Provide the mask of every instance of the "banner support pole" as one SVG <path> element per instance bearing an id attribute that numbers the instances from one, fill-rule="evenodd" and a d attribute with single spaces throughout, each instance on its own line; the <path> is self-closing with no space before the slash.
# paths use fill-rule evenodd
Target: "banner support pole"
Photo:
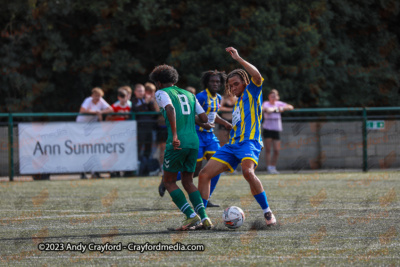
<path id="1" fill-rule="evenodd" d="M 8 116 L 8 149 L 9 167 L 9 180 L 12 181 L 14 180 L 14 155 L 13 142 L 13 118 L 12 113 L 9 113 Z"/>

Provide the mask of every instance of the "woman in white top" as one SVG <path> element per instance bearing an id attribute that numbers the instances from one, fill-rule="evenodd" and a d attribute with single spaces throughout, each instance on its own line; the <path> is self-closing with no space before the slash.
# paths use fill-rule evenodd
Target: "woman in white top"
<path id="1" fill-rule="evenodd" d="M 266 157 L 267 170 L 269 174 L 280 174 L 276 169 L 276 165 L 279 154 L 280 148 L 280 133 L 282 130 L 281 113 L 287 110 L 293 110 L 293 106 L 284 102 L 279 101 L 279 94 L 276 89 L 272 89 L 268 95 L 268 101 L 265 101 L 262 106 L 264 120 L 263 123 L 263 129 L 264 145 L 265 149 Z M 271 151 L 271 144 L 273 147 L 273 151 L 274 153 L 271 161 L 270 149 Z"/>
<path id="2" fill-rule="evenodd" d="M 79 115 L 76 120 L 78 122 L 87 122 L 102 121 L 102 114 L 107 113 L 112 113 L 113 111 L 112 107 L 102 98 L 104 94 L 103 90 L 100 88 L 96 87 L 92 89 L 92 95 L 89 97 L 85 99 L 80 108 L 80 113 L 87 113 L 94 114 L 97 116 L 83 115 Z"/>

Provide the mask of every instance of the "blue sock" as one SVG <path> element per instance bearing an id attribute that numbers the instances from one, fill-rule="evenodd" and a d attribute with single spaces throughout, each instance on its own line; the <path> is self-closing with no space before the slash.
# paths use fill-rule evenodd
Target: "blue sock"
<path id="1" fill-rule="evenodd" d="M 254 197 L 259 204 L 263 210 L 268 208 L 269 206 L 267 201 L 267 197 L 265 191 L 262 192 L 262 193 L 255 195 L 254 196 Z"/>
<path id="2" fill-rule="evenodd" d="M 210 192 L 210 198 L 212 194 L 215 189 L 220 177 L 220 174 L 217 175 L 211 179 Z"/>
<path id="3" fill-rule="evenodd" d="M 207 206 L 208 200 L 206 200 L 202 198 L 204 207 L 207 208 Z"/>
<path id="4" fill-rule="evenodd" d="M 178 172 L 177 179 L 177 181 L 181 180 L 181 172 Z"/>

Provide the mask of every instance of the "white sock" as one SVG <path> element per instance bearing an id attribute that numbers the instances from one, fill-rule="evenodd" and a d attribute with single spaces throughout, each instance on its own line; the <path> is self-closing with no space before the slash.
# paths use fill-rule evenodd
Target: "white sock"
<path id="1" fill-rule="evenodd" d="M 201 221 L 202 223 L 207 219 L 209 218 L 207 217 L 203 218 Z"/>
<path id="2" fill-rule="evenodd" d="M 265 209 L 263 209 L 264 214 L 268 212 L 272 212 L 271 211 L 270 207 L 269 207 Z"/>
<path id="3" fill-rule="evenodd" d="M 192 218 L 196 216 L 197 215 L 194 211 L 190 216 L 190 218 Z"/>
<path id="4" fill-rule="evenodd" d="M 268 170 L 270 170 L 274 169 L 274 166 L 268 166 Z"/>

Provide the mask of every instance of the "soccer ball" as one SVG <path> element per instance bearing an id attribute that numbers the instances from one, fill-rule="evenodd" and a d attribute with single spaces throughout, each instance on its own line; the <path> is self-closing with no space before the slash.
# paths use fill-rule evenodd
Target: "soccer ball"
<path id="1" fill-rule="evenodd" d="M 239 228 L 243 223 L 245 219 L 245 216 L 243 210 L 240 208 L 235 206 L 231 206 L 231 207 L 226 208 L 223 213 L 222 217 L 224 224 L 227 228 L 234 229 Z"/>

